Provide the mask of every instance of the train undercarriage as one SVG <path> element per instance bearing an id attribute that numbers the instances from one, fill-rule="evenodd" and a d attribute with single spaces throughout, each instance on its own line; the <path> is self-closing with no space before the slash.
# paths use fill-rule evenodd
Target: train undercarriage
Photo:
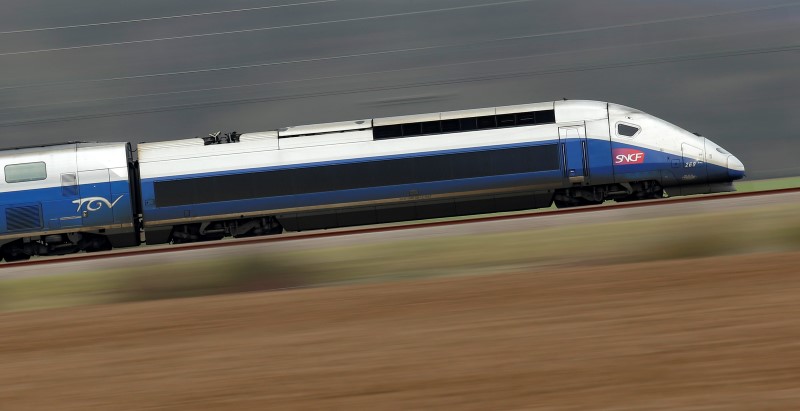
<path id="1" fill-rule="evenodd" d="M 96 233 L 64 233 L 18 239 L 0 246 L 0 254 L 8 262 L 26 260 L 35 255 L 63 255 L 84 251 L 89 252 L 106 251 L 116 247 L 138 245 L 129 232 L 122 242 L 120 236 L 102 232 Z M 174 244 L 219 240 L 225 237 L 241 238 L 283 233 L 284 228 L 278 218 L 271 216 L 259 217 L 175 225 L 164 232 L 163 241 L 155 241 L 154 243 L 170 242 Z M 622 202 L 661 198 L 665 196 L 664 188 L 656 181 L 643 181 L 595 186 L 573 187 L 555 190 L 552 194 L 552 202 L 559 208 L 565 208 L 600 204 L 607 200 Z M 546 206 L 540 202 L 535 205 L 522 206 L 516 205 L 516 209 L 532 208 Z M 472 213 L 503 211 L 509 210 L 476 210 Z M 438 216 L 431 215 L 423 218 L 433 218 Z"/>
<path id="2" fill-rule="evenodd" d="M 198 223 L 179 225 L 173 227 L 171 236 L 173 244 L 188 243 L 200 241 L 210 241 L 217 240 L 228 237 L 240 238 L 274 234 L 278 234 L 282 232 L 283 228 L 279 222 L 273 217 L 262 217 L 260 218 L 254 218 Z"/>
<path id="3" fill-rule="evenodd" d="M 665 195 L 664 190 L 656 180 L 637 182 L 572 188 L 555 190 L 552 195 L 552 200 L 524 205 L 517 201 L 496 201 L 494 209 L 475 209 L 469 214 L 476 214 L 546 207 L 553 203 L 559 208 L 563 208 L 599 204 L 607 200 L 622 202 L 661 198 Z M 169 238 L 165 238 L 163 242 L 170 241 L 174 244 L 219 240 L 225 237 L 239 238 L 275 234 L 280 234 L 285 229 L 277 217 L 262 217 L 256 218 L 196 223 L 173 226 Z M 434 204 L 426 206 L 418 204 L 398 207 L 397 218 L 386 217 L 382 220 L 373 220 L 352 218 L 348 224 L 338 226 L 321 223 L 317 226 L 302 228 L 296 227 L 294 222 L 285 228 L 290 231 L 299 231 L 311 229 L 322 229 L 365 224 L 373 224 L 420 219 L 450 217 L 461 215 L 456 207 L 446 211 L 439 205 Z M 429 213 L 434 208 L 440 209 L 440 214 L 419 215 L 422 207 L 426 207 Z M 459 204 L 476 203 L 484 200 L 460 201 Z M 416 208 L 416 215 L 403 211 L 410 208 Z"/>
<path id="4" fill-rule="evenodd" d="M 557 208 L 566 208 L 578 206 L 593 205 L 597 205 L 602 203 L 607 200 L 613 200 L 617 202 L 625 202 L 641 200 L 663 198 L 665 194 L 663 187 L 656 181 L 640 181 L 642 182 L 619 183 L 595 186 L 575 187 L 556 190 L 553 201 Z"/>
<path id="5" fill-rule="evenodd" d="M 36 237 L 28 237 L 20 239 L 4 244 L 0 250 L 4 259 L 8 262 L 28 260 L 32 256 L 40 255 L 44 256 L 63 255 L 84 251 L 88 252 L 107 251 L 113 248 L 112 242 L 106 235 L 90 233 L 83 233 L 76 232 L 72 233 L 53 234 Z"/>

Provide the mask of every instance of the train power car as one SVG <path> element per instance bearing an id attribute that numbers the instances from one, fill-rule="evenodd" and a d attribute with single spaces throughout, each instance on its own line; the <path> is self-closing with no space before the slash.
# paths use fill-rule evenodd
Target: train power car
<path id="1" fill-rule="evenodd" d="M 142 228 L 147 244 L 180 243 L 296 231 L 547 207 L 569 207 L 601 203 L 606 200 L 629 201 L 680 195 L 733 191 L 732 181 L 744 177 L 744 166 L 736 157 L 708 139 L 637 110 L 605 102 L 571 100 L 291 127 L 259 133 L 213 135 L 201 138 L 138 144 L 138 163 L 127 144 L 70 144 L 0 151 L 5 177 L 0 194 L 0 235 L 4 259 L 11 260 L 37 255 L 96 250 L 138 244 Z"/>
<path id="2" fill-rule="evenodd" d="M 560 207 L 600 203 L 611 198 L 620 201 L 663 197 L 665 188 L 672 196 L 733 190 L 731 181 L 743 176 L 744 168 L 736 158 L 712 142 L 640 111 L 609 103 L 589 101 L 558 101 L 542 103 L 282 128 L 275 131 L 138 145 L 143 209 L 147 242 L 183 242 L 288 231 L 295 231 L 546 207 L 555 202 Z"/>

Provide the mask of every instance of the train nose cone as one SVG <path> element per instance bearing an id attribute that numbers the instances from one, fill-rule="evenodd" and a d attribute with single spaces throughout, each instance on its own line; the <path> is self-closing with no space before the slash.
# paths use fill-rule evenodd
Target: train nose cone
<path id="1" fill-rule="evenodd" d="M 730 155 L 727 160 L 727 164 L 728 172 L 730 177 L 735 180 L 743 178 L 745 175 L 745 168 L 743 164 L 739 159 L 732 155 Z"/>

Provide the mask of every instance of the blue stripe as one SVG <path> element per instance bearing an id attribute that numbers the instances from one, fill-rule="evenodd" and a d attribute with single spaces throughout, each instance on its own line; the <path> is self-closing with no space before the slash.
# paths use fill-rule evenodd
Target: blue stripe
<path id="1" fill-rule="evenodd" d="M 79 186 L 82 193 L 111 193 L 109 199 L 107 194 L 101 196 L 112 202 L 122 194 L 123 198 L 114 205 L 113 211 L 104 206 L 96 211 L 90 212 L 89 218 L 84 221 L 81 212 L 73 201 L 81 196 L 63 196 L 61 187 L 55 187 L 0 193 L 0 234 L 7 234 L 6 209 L 26 205 L 33 205 L 40 206 L 42 211 L 42 228 L 35 230 L 28 230 L 13 233 L 22 235 L 26 232 L 34 232 L 44 230 L 56 230 L 68 228 L 83 229 L 90 229 L 94 227 L 121 224 L 130 224 L 133 220 L 133 213 L 132 200 L 129 190 L 129 183 L 125 181 L 116 181 L 111 183 L 97 184 L 87 184 Z M 61 218 L 81 216 L 81 218 L 66 220 Z M 86 198 L 93 194 L 84 194 Z"/>

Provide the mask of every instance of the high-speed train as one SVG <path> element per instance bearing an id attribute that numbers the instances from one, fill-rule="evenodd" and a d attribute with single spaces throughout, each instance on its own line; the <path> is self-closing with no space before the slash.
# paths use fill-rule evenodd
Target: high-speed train
<path id="1" fill-rule="evenodd" d="M 627 201 L 682 195 L 733 191 L 732 181 L 743 178 L 746 169 L 736 157 L 712 141 L 633 108 L 604 102 L 571 100 L 290 127 L 265 132 L 217 134 L 207 137 L 143 144 L 73 142 L 0 151 L 0 253 L 6 261 L 24 260 L 34 255 L 52 255 L 160 243 L 180 243 L 296 231 L 548 207 L 565 207 L 598 204 L 606 200 Z"/>

